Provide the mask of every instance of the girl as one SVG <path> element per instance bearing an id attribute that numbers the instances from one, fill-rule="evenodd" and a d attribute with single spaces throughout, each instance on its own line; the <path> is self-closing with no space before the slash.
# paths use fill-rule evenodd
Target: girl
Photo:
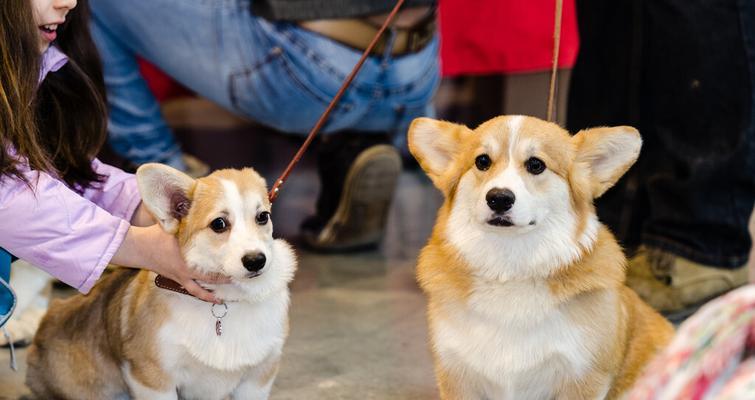
<path id="1" fill-rule="evenodd" d="M 102 163 L 94 158 L 104 141 L 106 133 L 105 91 L 100 63 L 87 28 L 88 8 L 85 1 L 67 0 L 2 0 L 0 4 L 0 246 L 15 256 L 28 261 L 84 293 L 88 292 L 109 263 L 128 267 L 149 269 L 179 282 L 192 294 L 205 301 L 217 302 L 216 298 L 194 281 L 225 282 L 225 278 L 200 274 L 186 265 L 179 251 L 176 239 L 157 226 L 141 203 L 134 176 Z"/>

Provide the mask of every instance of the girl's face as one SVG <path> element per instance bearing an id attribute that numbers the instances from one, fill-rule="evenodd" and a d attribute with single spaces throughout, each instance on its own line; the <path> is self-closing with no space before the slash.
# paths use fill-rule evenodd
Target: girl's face
<path id="1" fill-rule="evenodd" d="M 35 23 L 38 28 L 39 35 L 40 51 L 44 52 L 57 37 L 57 29 L 65 20 L 67 13 L 77 6 L 77 0 L 31 0 L 33 8 Z"/>

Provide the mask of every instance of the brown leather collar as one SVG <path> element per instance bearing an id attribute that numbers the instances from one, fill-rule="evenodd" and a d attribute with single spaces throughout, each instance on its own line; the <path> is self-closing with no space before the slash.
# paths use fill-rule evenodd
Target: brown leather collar
<path id="1" fill-rule="evenodd" d="M 223 330 L 222 318 L 226 316 L 228 312 L 228 305 L 224 302 L 219 304 L 209 303 L 211 306 L 211 314 L 215 319 L 215 332 L 218 337 L 222 336 Z M 196 297 L 191 294 L 182 286 L 178 283 L 170 279 L 158 274 L 155 278 L 155 284 L 157 287 L 196 298 Z M 216 314 L 215 307 L 220 306 L 224 307 L 224 312 L 220 315 Z"/>
<path id="2" fill-rule="evenodd" d="M 172 291 L 178 293 L 190 296 L 196 298 L 195 296 L 190 293 L 182 286 L 178 283 L 170 279 L 158 274 L 155 278 L 155 285 L 160 288 Z"/>

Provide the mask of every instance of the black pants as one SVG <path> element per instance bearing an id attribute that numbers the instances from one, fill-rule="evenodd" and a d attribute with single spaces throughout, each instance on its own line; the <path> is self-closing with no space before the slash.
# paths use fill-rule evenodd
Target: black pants
<path id="1" fill-rule="evenodd" d="M 755 7 L 752 0 L 577 0 L 581 49 L 572 77 L 567 126 L 573 132 L 590 126 L 627 124 L 638 127 L 645 143 L 638 162 L 620 182 L 597 202 L 599 216 L 629 249 L 644 244 L 663 249 L 697 262 L 724 267 L 740 266 L 747 262 L 751 241 L 747 227 L 755 200 Z"/>

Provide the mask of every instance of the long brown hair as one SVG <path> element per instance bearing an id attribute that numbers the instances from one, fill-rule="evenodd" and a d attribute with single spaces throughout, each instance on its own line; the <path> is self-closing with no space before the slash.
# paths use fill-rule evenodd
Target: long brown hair
<path id="1" fill-rule="evenodd" d="M 65 23 L 58 27 L 58 38 L 55 43 L 69 58 L 68 63 L 58 71 L 47 75 L 44 81 L 37 87 L 40 60 L 39 47 L 39 33 L 34 23 L 30 0 L 1 0 L 0 6 L 0 90 L 0 176 L 11 175 L 23 179 L 19 171 L 19 159 L 10 155 L 11 145 L 19 156 L 24 157 L 32 169 L 48 172 L 58 176 L 74 189 L 80 190 L 104 179 L 91 168 L 91 162 L 105 141 L 106 135 L 107 114 L 102 67 L 88 28 L 89 11 L 87 0 L 78 0 L 78 6 L 69 12 Z"/>

